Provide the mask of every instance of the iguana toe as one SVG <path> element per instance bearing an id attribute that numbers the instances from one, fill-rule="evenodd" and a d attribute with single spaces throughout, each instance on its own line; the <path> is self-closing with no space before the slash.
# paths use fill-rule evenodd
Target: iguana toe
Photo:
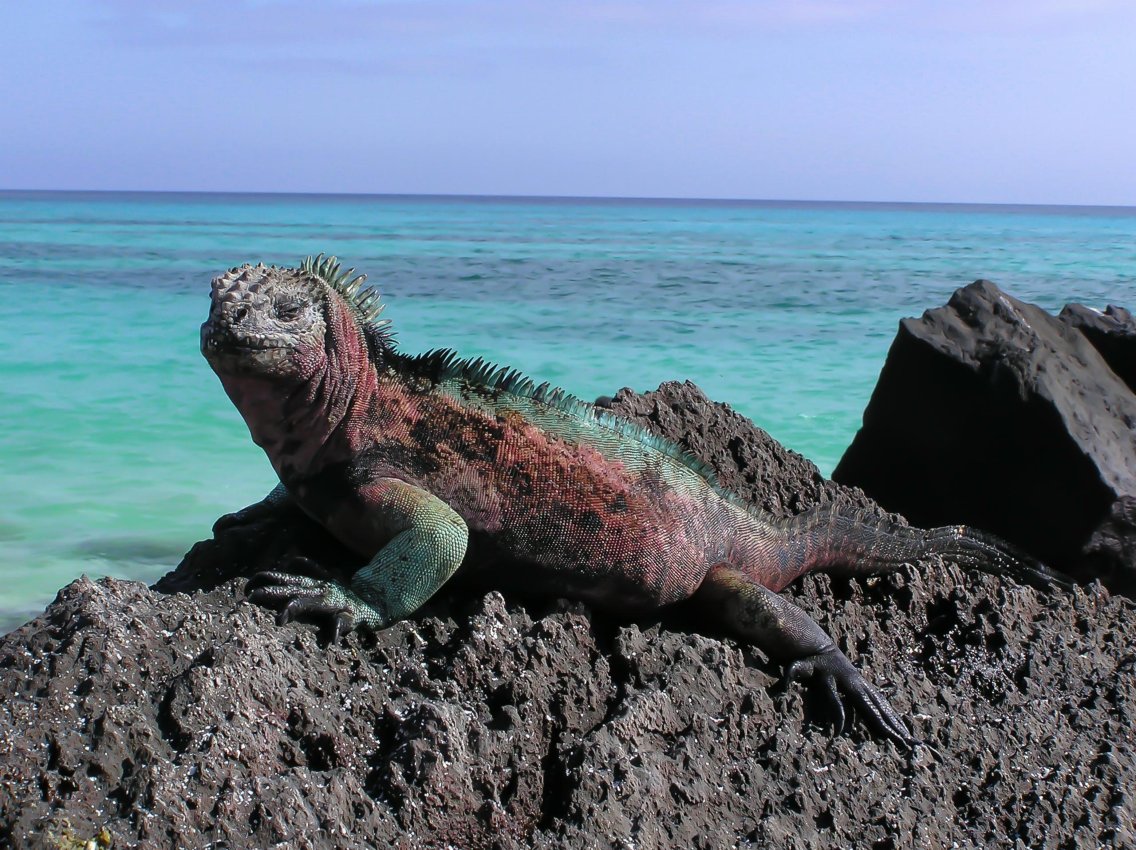
<path id="1" fill-rule="evenodd" d="M 277 619 L 279 626 L 298 619 L 305 619 L 315 616 L 329 616 L 333 617 L 340 612 L 340 608 L 330 605 L 320 597 L 309 597 L 297 596 L 290 599 L 278 613 Z"/>
<path id="2" fill-rule="evenodd" d="M 289 498 L 285 487 L 279 483 L 263 500 L 236 511 L 222 515 L 213 523 L 212 530 L 214 535 L 237 526 L 254 524 L 274 514 Z"/>
<path id="3" fill-rule="evenodd" d="M 337 593 L 334 584 L 305 576 L 272 571 L 266 571 L 255 574 L 246 585 L 246 594 L 252 603 L 278 610 L 277 621 L 281 625 L 300 618 L 309 619 L 324 617 L 332 618 L 337 638 L 340 631 L 338 616 L 345 611 L 341 593 Z"/>
<path id="4" fill-rule="evenodd" d="M 273 596 L 275 599 L 286 598 L 297 595 L 314 595 L 311 593 L 301 594 L 301 591 L 313 591 L 317 594 L 326 583 L 317 579 L 306 576 L 280 571 L 262 571 L 253 575 L 246 584 L 246 591 L 251 600 L 254 591 L 267 591 L 266 600 Z M 269 607 L 275 607 L 269 603 Z"/>

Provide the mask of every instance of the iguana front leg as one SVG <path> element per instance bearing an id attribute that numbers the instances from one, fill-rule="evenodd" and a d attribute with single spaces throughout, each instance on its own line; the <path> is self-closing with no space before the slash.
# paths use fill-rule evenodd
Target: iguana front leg
<path id="1" fill-rule="evenodd" d="M 695 597 L 712 606 L 715 616 L 724 619 L 728 627 L 772 656 L 787 663 L 786 676 L 788 680 L 819 677 L 835 703 L 840 727 L 844 726 L 843 692 L 876 730 L 902 745 L 909 746 L 914 740 L 904 721 L 878 690 L 866 681 L 820 626 L 802 610 L 784 598 L 755 582 L 735 567 L 722 564 L 711 569 Z"/>
<path id="2" fill-rule="evenodd" d="M 462 562 L 468 541 L 468 529 L 463 519 L 447 504 L 430 493 L 398 479 L 383 478 L 361 490 L 362 507 L 352 511 L 353 518 L 363 517 L 368 530 L 388 540 L 365 566 L 354 574 L 348 588 L 332 581 L 277 571 L 257 573 L 245 588 L 251 601 L 280 609 L 279 621 L 285 622 L 298 616 L 330 616 L 335 640 L 352 627 L 361 626 L 379 630 L 417 610 L 446 582 Z M 337 524 L 333 521 L 328 524 L 334 534 Z"/>

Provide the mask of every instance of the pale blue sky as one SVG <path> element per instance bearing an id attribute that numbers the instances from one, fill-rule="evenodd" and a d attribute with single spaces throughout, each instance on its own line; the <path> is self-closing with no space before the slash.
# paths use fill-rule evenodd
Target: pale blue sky
<path id="1" fill-rule="evenodd" d="M 5 42 L 0 58 L 0 188 L 519 194 L 1107 204 L 1136 205 L 1136 3 L 1131 0 L 725 0 L 588 2 L 584 0 L 420 0 L 416 2 L 243 0 L 62 2 L 39 0 L 0 7 Z"/>

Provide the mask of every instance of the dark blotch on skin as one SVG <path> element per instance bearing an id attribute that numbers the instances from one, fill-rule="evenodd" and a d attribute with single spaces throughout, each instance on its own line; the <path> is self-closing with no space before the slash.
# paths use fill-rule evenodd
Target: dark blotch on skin
<path id="1" fill-rule="evenodd" d="M 514 493 L 519 497 L 527 497 L 533 492 L 533 486 L 532 477 L 528 469 L 522 463 L 514 463 L 505 470 L 504 476 L 509 482 Z"/>
<path id="2" fill-rule="evenodd" d="M 590 510 L 583 513 L 580 517 L 578 522 L 580 527 L 589 533 L 598 533 L 603 527 L 603 521 L 599 514 Z"/>
<path id="3" fill-rule="evenodd" d="M 470 420 L 460 408 L 446 405 L 438 405 L 413 425 L 409 434 L 412 444 L 427 453 L 436 452 L 436 447 L 440 444 L 448 445 L 459 457 L 471 462 L 492 464 L 496 455 L 497 448 L 504 435 L 504 428 L 499 424 L 479 419 Z"/>

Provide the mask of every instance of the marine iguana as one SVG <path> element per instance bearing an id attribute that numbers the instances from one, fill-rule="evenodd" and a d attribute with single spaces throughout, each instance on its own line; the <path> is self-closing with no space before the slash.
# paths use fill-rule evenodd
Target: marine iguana
<path id="1" fill-rule="evenodd" d="M 921 530 L 825 506 L 785 520 L 767 515 L 720 486 L 712 471 L 671 443 L 624 419 L 511 370 L 440 349 L 412 357 L 397 349 L 377 291 L 363 286 L 365 278 L 321 255 L 294 268 L 244 265 L 213 278 L 210 314 L 201 329 L 201 349 L 281 481 L 265 500 L 219 520 L 220 527 L 250 520 L 289 499 L 367 562 L 346 584 L 281 569 L 255 574 L 246 587 L 250 600 L 279 609 L 281 624 L 297 616 L 328 618 L 335 642 L 351 627 L 380 629 L 415 612 L 459 569 L 484 571 L 498 588 L 573 597 L 615 612 L 640 615 L 690 598 L 703 605 L 719 624 L 785 663 L 787 679 L 818 677 L 835 702 L 840 728 L 845 722 L 841 691 L 880 733 L 904 746 L 914 742 L 905 722 L 876 688 L 866 681 L 816 622 L 777 592 L 811 569 L 857 575 L 885 571 L 935 552 L 966 566 L 1038 583 L 1064 582 L 1061 576 L 989 535 L 961 526 Z"/>

